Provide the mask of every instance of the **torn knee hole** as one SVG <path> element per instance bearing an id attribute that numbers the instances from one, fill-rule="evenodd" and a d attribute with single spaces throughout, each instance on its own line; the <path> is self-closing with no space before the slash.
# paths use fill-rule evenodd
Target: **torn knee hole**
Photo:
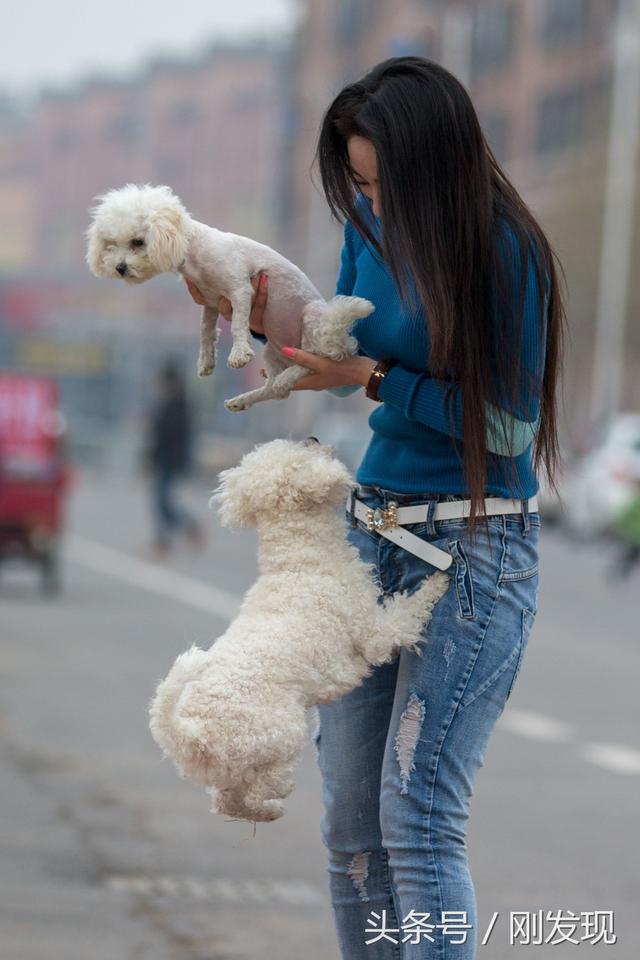
<path id="1" fill-rule="evenodd" d="M 425 703 L 418 697 L 412 693 L 400 721 L 400 725 L 395 740 L 395 749 L 400 768 L 401 793 L 406 794 L 408 790 L 408 783 L 412 772 L 415 768 L 414 756 L 425 714 Z"/>
<path id="2" fill-rule="evenodd" d="M 366 890 L 366 881 L 368 876 L 370 852 L 362 852 L 354 855 L 349 864 L 347 872 L 351 878 L 357 891 L 361 899 L 365 901 L 369 901 L 369 897 Z"/>

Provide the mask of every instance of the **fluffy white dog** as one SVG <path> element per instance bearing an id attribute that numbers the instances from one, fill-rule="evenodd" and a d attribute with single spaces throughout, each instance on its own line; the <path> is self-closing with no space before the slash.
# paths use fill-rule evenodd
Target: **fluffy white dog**
<path id="1" fill-rule="evenodd" d="M 129 185 L 98 196 L 88 236 L 87 262 L 96 276 L 122 279 L 131 284 L 139 284 L 163 272 L 176 272 L 193 280 L 206 301 L 201 317 L 198 375 L 210 375 L 216 366 L 218 333 L 218 302 L 223 295 L 233 304 L 231 330 L 233 345 L 227 362 L 230 367 L 242 367 L 254 357 L 249 322 L 253 290 L 250 277 L 264 270 L 269 274 L 269 295 L 262 323 L 268 340 L 263 358 L 267 377 L 263 386 L 224 402 L 227 410 L 243 411 L 259 401 L 287 397 L 293 385 L 310 371 L 281 354 L 280 347 L 287 344 L 337 361 L 357 353 L 357 341 L 349 333 L 355 321 L 370 314 L 375 307 L 363 298 L 337 296 L 326 303 L 309 279 L 297 266 L 271 248 L 246 237 L 221 231 L 194 220 L 168 186 Z"/>
<path id="2" fill-rule="evenodd" d="M 207 787 L 212 799 L 211 810 L 244 820 L 269 821 L 283 816 L 283 800 L 293 790 L 292 773 L 307 740 L 306 708 L 336 699 L 358 686 L 375 666 L 391 660 L 405 646 L 422 656 L 418 643 L 434 606 L 449 585 L 448 574 L 437 571 L 410 595 L 397 594 L 380 603 L 372 565 L 365 564 L 345 536 L 345 518 L 335 508 L 344 504 L 351 478 L 347 468 L 333 456 L 333 449 L 310 437 L 305 441 L 278 439 L 256 446 L 236 467 L 222 471 L 211 501 L 218 501 L 221 520 L 225 526 L 258 528 L 260 577 L 245 595 L 238 616 L 208 651 L 194 645 L 178 657 L 165 680 L 160 682 L 150 703 L 150 728 L 156 741 L 182 774 Z"/>

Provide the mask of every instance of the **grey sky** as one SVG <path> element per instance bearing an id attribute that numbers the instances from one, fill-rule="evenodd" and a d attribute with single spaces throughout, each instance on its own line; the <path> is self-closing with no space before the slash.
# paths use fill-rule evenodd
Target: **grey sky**
<path id="1" fill-rule="evenodd" d="M 147 59 L 158 54 L 189 54 L 214 41 L 247 34 L 273 34 L 288 30 L 299 7 L 297 0 L 182 0 L 171 2 L 153 0 L 17 0 L 3 18 L 0 48 L 0 92 L 31 92 L 48 83 L 65 84 L 88 73 L 133 71 Z"/>

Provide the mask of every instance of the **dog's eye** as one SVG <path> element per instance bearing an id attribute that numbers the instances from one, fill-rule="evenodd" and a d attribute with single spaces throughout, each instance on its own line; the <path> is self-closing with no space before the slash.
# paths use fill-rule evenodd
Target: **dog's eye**
<path id="1" fill-rule="evenodd" d="M 136 248 L 142 247 L 145 243 L 144 239 L 140 238 L 135 238 L 131 240 L 131 247 Z"/>

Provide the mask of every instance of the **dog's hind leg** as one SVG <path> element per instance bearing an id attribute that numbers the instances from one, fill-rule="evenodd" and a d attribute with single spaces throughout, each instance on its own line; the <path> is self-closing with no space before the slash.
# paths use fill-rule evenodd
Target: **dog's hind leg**
<path id="1" fill-rule="evenodd" d="M 254 390 L 224 401 L 225 408 L 234 412 L 245 410 L 254 404 L 263 400 L 282 399 L 288 397 L 295 382 L 310 373 L 309 369 L 294 364 L 267 381 L 264 385 Z"/>
<path id="2" fill-rule="evenodd" d="M 197 370 L 199 377 L 209 376 L 213 371 L 216 365 L 217 353 L 216 347 L 219 334 L 218 321 L 218 311 L 206 305 L 202 311 L 200 325 L 200 347 Z"/>
<path id="3" fill-rule="evenodd" d="M 446 591 L 450 582 L 450 576 L 440 570 L 423 582 L 419 588 L 410 595 L 403 593 L 395 594 L 374 610 L 374 626 L 370 633 L 357 646 L 358 651 L 370 664 L 379 665 L 393 659 L 403 646 L 422 656 L 418 645 L 423 631 L 430 621 L 433 608 Z"/>
<path id="4" fill-rule="evenodd" d="M 227 361 L 229 367 L 234 368 L 243 367 L 256 355 L 250 343 L 250 332 L 249 321 L 253 291 L 250 282 L 247 287 L 243 286 L 240 291 L 230 297 L 232 305 L 231 332 L 233 340 L 233 345 Z"/>

